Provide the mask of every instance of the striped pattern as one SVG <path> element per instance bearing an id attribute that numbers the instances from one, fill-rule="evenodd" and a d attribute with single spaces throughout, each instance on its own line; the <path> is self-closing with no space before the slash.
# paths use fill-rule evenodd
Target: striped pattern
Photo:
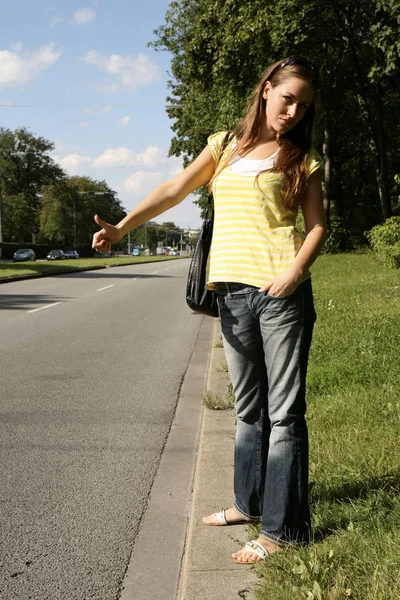
<path id="1" fill-rule="evenodd" d="M 213 185 L 215 212 L 213 236 L 207 267 L 207 285 L 211 290 L 214 282 L 230 281 L 243 283 L 260 287 L 283 271 L 291 266 L 302 244 L 302 240 L 295 227 L 298 208 L 288 209 L 284 206 L 282 199 L 282 180 L 280 174 L 267 172 L 259 176 L 257 184 L 254 176 L 234 173 L 228 165 L 216 178 Z M 226 132 L 220 132 L 211 136 L 208 141 L 213 156 L 216 160 Z M 313 147 L 308 158 L 308 176 L 322 165 L 322 159 Z"/>

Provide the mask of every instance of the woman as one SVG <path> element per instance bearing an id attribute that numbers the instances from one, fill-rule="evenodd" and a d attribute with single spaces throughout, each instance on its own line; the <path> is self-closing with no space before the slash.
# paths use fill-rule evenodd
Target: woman
<path id="1" fill-rule="evenodd" d="M 305 416 L 305 383 L 308 355 L 315 318 L 309 268 L 318 255 L 325 239 L 325 230 L 320 173 L 322 160 L 311 144 L 318 76 L 316 66 L 302 57 L 290 57 L 274 64 L 266 70 L 251 97 L 246 114 L 226 146 L 226 131 L 211 136 L 205 149 L 180 175 L 156 188 L 147 198 L 116 226 L 109 225 L 95 216 L 96 223 L 103 228 L 93 236 L 93 248 L 105 253 L 129 231 L 179 203 L 195 189 L 210 182 L 214 193 L 215 215 L 212 245 L 209 258 L 207 286 L 217 292 L 225 352 L 234 392 L 237 417 L 234 480 L 235 503 L 233 507 L 203 518 L 204 524 L 220 526 L 261 520 L 260 536 L 232 555 L 235 562 L 246 564 L 262 560 L 287 545 L 307 542 L 310 534 L 310 518 L 308 502 L 308 437 Z M 303 243 L 295 227 L 296 215 L 300 205 L 304 216 L 306 235 Z"/>

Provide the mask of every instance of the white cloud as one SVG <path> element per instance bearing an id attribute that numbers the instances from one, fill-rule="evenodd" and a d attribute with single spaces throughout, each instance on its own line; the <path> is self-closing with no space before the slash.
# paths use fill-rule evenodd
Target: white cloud
<path id="1" fill-rule="evenodd" d="M 52 157 L 69 175 L 73 175 L 80 174 L 85 171 L 85 169 L 88 165 L 92 163 L 91 157 L 74 153 L 73 153 L 63 157 L 56 155 L 52 155 Z"/>
<path id="2" fill-rule="evenodd" d="M 20 49 L 13 52 L 6 50 L 0 51 L 0 87 L 10 87 L 25 84 L 35 79 L 41 72 L 56 63 L 61 55 L 63 51 L 55 51 L 53 43 L 46 46 L 43 46 L 34 52 L 26 52 L 22 55 L 22 43 Z"/>
<path id="3" fill-rule="evenodd" d="M 74 23 L 75 23 L 79 25 L 83 25 L 91 21 L 95 18 L 96 14 L 91 8 L 85 7 L 80 9 L 74 13 L 73 18 Z"/>
<path id="4" fill-rule="evenodd" d="M 144 196 L 146 195 L 159 184 L 166 179 L 165 174 L 160 171 L 137 171 L 131 175 L 131 176 L 124 180 L 123 185 L 125 191 L 136 196 Z"/>
<path id="5" fill-rule="evenodd" d="M 93 49 L 80 59 L 89 64 L 96 66 L 99 70 L 116 79 L 116 81 L 109 81 L 97 89 L 104 91 L 110 91 L 114 92 L 121 88 L 127 89 L 133 91 L 154 81 L 160 77 L 160 72 L 158 66 L 152 63 L 150 59 L 143 54 L 132 56 L 131 55 L 123 56 L 117 54 L 111 55 L 102 55 Z"/>
<path id="6" fill-rule="evenodd" d="M 131 117 L 129 116 L 124 116 L 118 123 L 119 125 L 123 125 L 124 126 L 129 124 L 131 120 Z"/>
<path id="7" fill-rule="evenodd" d="M 57 25 L 64 21 L 65 20 L 61 17 L 59 16 L 55 16 L 49 23 L 49 28 L 53 28 Z"/>
<path id="8" fill-rule="evenodd" d="M 110 168 L 115 167 L 128 167 L 134 165 L 136 156 L 134 152 L 125 147 L 119 147 L 115 149 L 110 148 L 106 149 L 102 154 L 93 161 L 94 166 L 102 168 L 106 167 Z"/>
<path id="9" fill-rule="evenodd" d="M 149 166 L 155 166 L 160 163 L 165 162 L 166 158 L 165 156 L 165 152 L 156 146 L 149 146 L 145 151 L 137 155 L 137 162 L 144 165 Z"/>
<path id="10" fill-rule="evenodd" d="M 88 127 L 89 123 L 87 122 L 80 122 L 78 126 L 81 128 L 85 128 Z"/>
<path id="11" fill-rule="evenodd" d="M 142 152 L 138 154 L 126 147 L 110 148 L 107 149 L 93 161 L 93 166 L 102 168 L 123 167 L 140 166 L 149 168 L 161 165 L 167 165 L 167 170 L 171 175 L 175 174 L 182 169 L 176 169 L 177 161 L 167 158 L 165 152 L 160 148 L 156 146 L 150 146 Z M 178 159 L 180 166 L 182 160 Z"/>

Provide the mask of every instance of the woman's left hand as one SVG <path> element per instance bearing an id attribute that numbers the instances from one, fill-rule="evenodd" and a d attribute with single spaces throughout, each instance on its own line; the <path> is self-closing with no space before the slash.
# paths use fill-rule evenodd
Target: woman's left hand
<path id="1" fill-rule="evenodd" d="M 274 297 L 287 296 L 292 295 L 295 291 L 297 287 L 299 282 L 297 277 L 292 273 L 288 271 L 282 273 L 276 277 L 272 280 L 268 282 L 257 291 L 262 292 L 268 292 L 269 295 Z"/>

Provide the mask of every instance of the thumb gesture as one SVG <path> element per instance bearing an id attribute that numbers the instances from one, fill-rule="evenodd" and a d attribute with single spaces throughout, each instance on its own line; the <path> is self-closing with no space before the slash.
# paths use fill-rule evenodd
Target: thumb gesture
<path id="1" fill-rule="evenodd" d="M 102 228 L 107 228 L 108 225 L 109 227 L 109 224 L 103 220 L 96 214 L 94 215 L 94 219 L 97 225 L 98 225 Z"/>
<path id="2" fill-rule="evenodd" d="M 96 223 L 102 229 L 93 235 L 92 249 L 93 248 L 99 252 L 104 253 L 110 251 L 111 245 L 119 240 L 121 236 L 119 230 L 114 226 L 102 220 L 97 214 L 93 217 Z"/>

